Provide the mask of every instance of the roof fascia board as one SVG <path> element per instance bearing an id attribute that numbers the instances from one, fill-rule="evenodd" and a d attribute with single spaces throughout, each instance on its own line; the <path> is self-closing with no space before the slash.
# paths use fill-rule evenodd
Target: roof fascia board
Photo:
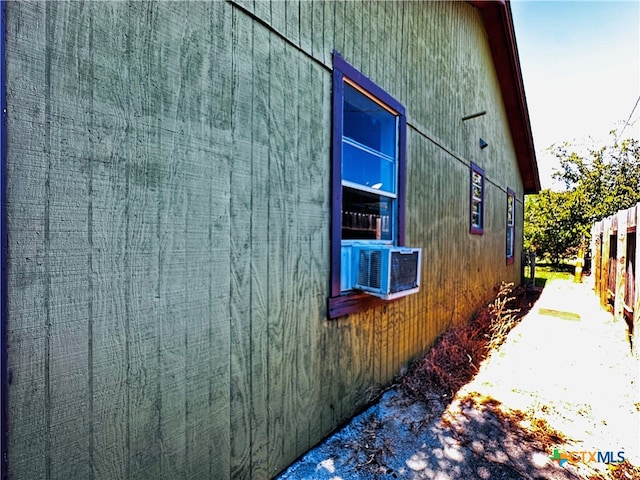
<path id="1" fill-rule="evenodd" d="M 513 139 L 517 159 L 523 180 L 525 194 L 537 193 L 541 190 L 539 175 L 529 117 L 514 29 L 511 8 L 509 2 L 504 0 L 469 0 L 468 3 L 477 8 L 481 15 L 487 35 L 506 110 L 509 125 Z"/>

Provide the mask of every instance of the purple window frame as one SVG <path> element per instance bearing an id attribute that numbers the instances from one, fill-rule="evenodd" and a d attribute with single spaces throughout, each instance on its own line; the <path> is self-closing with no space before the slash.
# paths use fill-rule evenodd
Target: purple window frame
<path id="1" fill-rule="evenodd" d="M 341 292 L 340 280 L 342 231 L 342 150 L 344 79 L 347 78 L 368 94 L 397 113 L 399 118 L 398 127 L 397 194 L 397 222 L 395 246 L 405 246 L 406 172 L 406 114 L 404 106 L 392 97 L 379 86 L 343 59 L 338 52 L 333 51 L 332 100 L 332 135 L 331 158 L 331 198 L 330 295 L 328 302 L 328 318 L 335 318 L 367 309 L 388 302 L 377 297 L 359 292 Z"/>
<path id="2" fill-rule="evenodd" d="M 485 220 L 484 216 L 485 206 L 485 171 L 475 164 L 471 162 L 470 175 L 470 187 L 469 192 L 470 196 L 469 203 L 469 218 L 470 232 L 471 234 L 482 235 L 484 231 Z M 473 193 L 474 183 L 473 181 L 474 173 L 481 175 L 481 188 L 480 211 L 480 225 L 478 226 L 474 225 L 473 220 L 473 208 L 474 202 Z"/>
<path id="3" fill-rule="evenodd" d="M 516 192 L 507 187 L 507 195 L 506 218 L 506 261 L 507 265 L 513 264 L 515 260 L 515 228 L 516 220 L 515 222 L 516 210 L 516 200 L 515 193 Z M 509 225 L 509 201 L 510 197 L 513 201 L 512 223 L 513 224 Z M 511 231 L 511 237 L 513 244 L 512 248 L 511 255 L 509 255 L 509 231 Z"/>

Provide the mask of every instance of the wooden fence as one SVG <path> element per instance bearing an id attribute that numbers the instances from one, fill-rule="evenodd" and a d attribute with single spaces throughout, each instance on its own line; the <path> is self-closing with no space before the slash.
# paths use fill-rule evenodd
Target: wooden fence
<path id="1" fill-rule="evenodd" d="M 640 251 L 636 247 L 636 230 L 639 223 L 640 209 L 640 204 L 622 211 L 593 224 L 591 232 L 591 250 L 593 258 L 592 270 L 595 283 L 595 290 L 599 297 L 602 305 L 611 307 L 615 318 L 626 320 L 629 330 L 629 336 L 634 354 L 640 358 L 640 277 L 637 273 L 636 267 L 640 261 Z"/>

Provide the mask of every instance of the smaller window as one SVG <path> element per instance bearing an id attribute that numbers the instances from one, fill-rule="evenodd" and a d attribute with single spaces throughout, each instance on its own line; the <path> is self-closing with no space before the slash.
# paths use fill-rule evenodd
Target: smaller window
<path id="1" fill-rule="evenodd" d="M 515 247 L 514 249 L 515 233 L 515 192 L 507 188 L 507 198 L 506 221 L 506 260 L 508 265 L 514 263 L 514 255 Z"/>
<path id="2" fill-rule="evenodd" d="M 471 168 L 470 195 L 470 233 L 475 234 L 483 234 L 484 228 L 484 185 L 485 175 L 483 170 L 476 165 L 472 163 Z"/>

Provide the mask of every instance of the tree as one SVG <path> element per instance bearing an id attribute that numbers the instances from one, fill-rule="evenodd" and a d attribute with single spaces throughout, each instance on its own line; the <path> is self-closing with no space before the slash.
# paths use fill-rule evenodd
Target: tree
<path id="1" fill-rule="evenodd" d="M 589 225 L 596 221 L 613 214 L 619 210 L 629 208 L 640 201 L 640 146 L 637 140 L 629 139 L 619 144 L 615 142 L 611 145 L 595 150 L 589 150 L 587 155 L 581 156 L 574 150 L 569 150 L 567 144 L 559 147 L 552 147 L 552 151 L 559 160 L 560 170 L 553 176 L 565 183 L 567 195 L 573 198 L 573 206 L 581 215 L 584 222 Z"/>
<path id="2" fill-rule="evenodd" d="M 538 195 L 526 197 L 525 206 L 524 247 L 528 250 L 535 250 L 539 256 L 549 256 L 554 263 L 558 263 L 560 259 L 570 254 L 579 246 L 581 236 L 576 230 L 576 223 L 575 212 L 571 207 L 571 200 L 565 192 L 556 192 L 549 190 L 543 190 Z"/>
<path id="3" fill-rule="evenodd" d="M 584 154 L 579 153 L 577 148 L 567 143 L 549 148 L 559 160 L 559 169 L 553 176 L 564 183 L 566 190 L 561 192 L 542 190 L 539 195 L 527 197 L 525 205 L 525 248 L 537 250 L 540 255 L 548 255 L 555 261 L 574 254 L 576 249 L 589 237 L 591 226 L 594 222 L 634 205 L 640 201 L 640 145 L 637 140 L 629 139 L 620 143 L 614 142 L 599 149 L 590 149 Z"/>

